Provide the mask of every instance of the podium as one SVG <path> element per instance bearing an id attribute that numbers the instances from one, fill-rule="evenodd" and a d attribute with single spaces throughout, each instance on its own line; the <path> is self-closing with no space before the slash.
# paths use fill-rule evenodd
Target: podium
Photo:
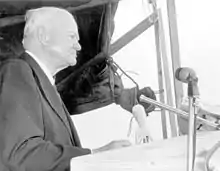
<path id="1" fill-rule="evenodd" d="M 158 141 L 147 144 L 135 145 L 130 147 L 126 147 L 121 149 L 117 149 L 96 154 L 83 156 L 74 158 L 71 161 L 71 171 L 135 171 L 186 171 L 187 169 L 186 163 L 187 159 L 187 136 L 177 137 Z M 211 131 L 207 132 L 201 132 L 197 133 L 196 148 L 195 171 L 205 171 L 205 158 L 208 152 L 220 139 L 220 131 Z M 215 155 L 214 154 L 210 161 L 213 167 L 220 169 L 220 149 L 218 149 Z"/>

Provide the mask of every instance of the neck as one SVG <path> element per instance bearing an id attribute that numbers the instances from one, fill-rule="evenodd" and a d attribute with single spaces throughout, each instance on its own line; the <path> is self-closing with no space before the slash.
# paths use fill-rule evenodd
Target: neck
<path id="1" fill-rule="evenodd" d="M 40 59 L 40 62 L 42 62 L 48 70 L 52 76 L 56 76 L 54 75 L 58 72 L 57 71 L 56 67 L 53 67 L 56 65 L 53 65 L 53 61 L 51 59 L 48 54 L 43 53 L 40 49 L 34 48 L 27 48 L 26 50 L 30 52 L 34 55 L 35 55 L 36 59 L 37 57 L 39 61 Z"/>

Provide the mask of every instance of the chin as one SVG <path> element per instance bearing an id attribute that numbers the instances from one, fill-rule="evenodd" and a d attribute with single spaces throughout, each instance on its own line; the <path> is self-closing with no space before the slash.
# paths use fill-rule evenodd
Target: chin
<path id="1" fill-rule="evenodd" d="M 70 66 L 72 66 L 76 65 L 77 61 L 75 60 L 70 62 Z"/>

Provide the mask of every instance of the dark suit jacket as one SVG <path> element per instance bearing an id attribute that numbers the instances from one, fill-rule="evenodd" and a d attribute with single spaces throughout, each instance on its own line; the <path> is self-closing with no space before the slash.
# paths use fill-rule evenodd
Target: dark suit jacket
<path id="1" fill-rule="evenodd" d="M 24 53 L 20 59 L 11 59 L 4 62 L 0 67 L 0 171 L 6 171 L 11 170 L 20 171 L 63 171 L 69 170 L 70 163 L 70 159 L 74 157 L 91 153 L 89 149 L 80 148 L 80 142 L 75 128 L 67 111 L 54 87 L 52 86 L 47 77 L 39 66 L 28 54 Z"/>

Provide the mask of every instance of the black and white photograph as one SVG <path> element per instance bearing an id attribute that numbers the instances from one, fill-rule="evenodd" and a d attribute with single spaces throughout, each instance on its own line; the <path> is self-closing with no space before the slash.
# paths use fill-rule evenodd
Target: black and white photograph
<path id="1" fill-rule="evenodd" d="M 220 15 L 220 0 L 95 0 L 0 0 L 0 171 L 220 171 L 220 81 L 218 77 L 220 73 L 219 63 L 220 59 L 220 23 L 218 19 Z"/>

